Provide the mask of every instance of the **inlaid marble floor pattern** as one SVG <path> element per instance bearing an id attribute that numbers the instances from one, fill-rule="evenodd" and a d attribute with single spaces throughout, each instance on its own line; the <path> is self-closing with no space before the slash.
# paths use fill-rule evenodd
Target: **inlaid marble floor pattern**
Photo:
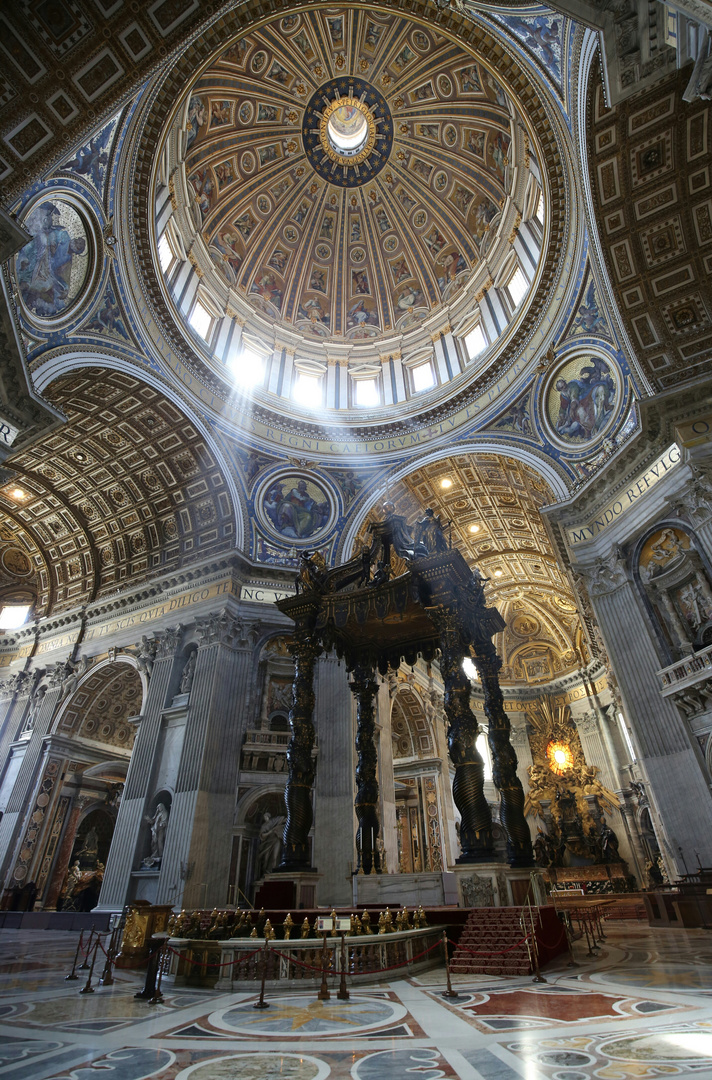
<path id="1" fill-rule="evenodd" d="M 615 1080 L 684 1076 L 712 1080 L 712 931 L 652 930 L 640 923 L 609 922 L 600 956 L 588 959 L 580 942 L 575 948 L 578 967 L 569 967 L 565 956 L 545 970 L 546 983 L 534 984 L 531 978 L 454 977 L 457 1000 L 443 999 L 444 972 L 437 968 L 417 978 L 396 979 L 373 986 L 352 988 L 349 1002 L 318 1002 L 314 989 L 267 994 L 270 1009 L 255 1011 L 256 993 L 229 993 L 164 986 L 165 1003 L 155 1007 L 134 999 L 143 977 L 135 972 L 117 972 L 115 984 L 81 997 L 82 982 L 65 982 L 77 940 L 71 933 L 0 930 L 0 1080 L 297 1080 L 437 1080 L 454 1077 L 471 1080 Z"/>

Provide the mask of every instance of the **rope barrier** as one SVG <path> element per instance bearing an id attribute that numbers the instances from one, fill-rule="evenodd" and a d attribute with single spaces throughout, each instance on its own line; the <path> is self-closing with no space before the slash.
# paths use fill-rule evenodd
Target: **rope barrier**
<path id="1" fill-rule="evenodd" d="M 207 962 L 203 960 L 194 960 L 168 946 L 167 951 L 178 957 L 193 966 L 197 966 L 215 969 L 220 969 L 233 966 L 237 966 L 243 963 L 249 962 L 252 958 L 260 954 L 262 950 L 258 949 L 251 950 L 247 956 L 223 963 Z"/>
<path id="2" fill-rule="evenodd" d="M 407 966 L 415 962 L 437 947 L 441 946 L 441 941 L 439 940 L 432 945 L 413 957 L 402 962 L 385 967 L 357 971 L 349 969 L 347 973 L 352 976 L 357 975 L 377 974 Z M 315 967 L 298 960 L 288 954 L 284 954 L 275 949 L 272 950 L 274 954 L 300 966 L 321 972 L 322 970 L 321 966 Z M 330 966 L 326 973 L 333 975 L 339 974 L 338 971 Z"/>
<path id="3" fill-rule="evenodd" d="M 538 939 L 540 947 L 548 949 L 552 949 L 557 947 L 565 937 L 565 930 L 562 925 L 558 939 L 553 943 L 548 943 L 542 940 Z"/>

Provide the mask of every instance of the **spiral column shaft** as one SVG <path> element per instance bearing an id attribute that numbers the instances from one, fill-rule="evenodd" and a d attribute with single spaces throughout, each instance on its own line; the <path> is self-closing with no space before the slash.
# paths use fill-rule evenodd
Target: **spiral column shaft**
<path id="1" fill-rule="evenodd" d="M 504 702 L 499 680 L 501 661 L 492 642 L 488 640 L 475 642 L 475 659 L 484 695 L 484 710 L 489 723 L 488 738 L 492 759 L 494 782 L 500 793 L 500 820 L 507 835 L 507 855 L 509 864 L 513 866 L 530 866 L 534 864 L 531 836 L 524 814 L 525 798 L 521 782 L 517 774 L 517 757 L 510 741 L 511 724 L 504 708 Z"/>
<path id="2" fill-rule="evenodd" d="M 293 685 L 293 700 L 289 715 L 291 736 L 287 750 L 288 776 L 285 794 L 287 816 L 283 836 L 282 858 L 277 869 L 281 871 L 309 871 L 313 869 L 310 865 L 308 835 L 313 821 L 312 794 L 315 772 L 312 754 L 315 732 L 313 718 L 315 699 L 313 683 L 315 662 L 322 650 L 318 637 L 313 634 L 297 629 L 292 647 L 295 666 Z"/>
<path id="3" fill-rule="evenodd" d="M 491 860 L 493 852 L 492 821 L 491 810 L 484 794 L 484 762 L 476 746 L 478 722 L 470 707 L 470 683 L 462 667 L 465 650 L 461 640 L 459 625 L 455 613 L 442 608 L 437 616 L 440 634 L 441 660 L 440 665 L 444 686 L 444 709 L 449 724 L 448 743 L 450 757 L 455 767 L 453 786 L 453 799 L 461 816 L 460 831 L 461 856 L 455 861 L 463 863 Z"/>
<path id="4" fill-rule="evenodd" d="M 358 869 L 367 874 L 380 872 L 380 857 L 376 844 L 380 829 L 378 814 L 379 789 L 377 775 L 377 753 L 374 740 L 375 732 L 375 716 L 374 701 L 378 688 L 374 670 L 366 665 L 356 665 L 350 687 L 357 704 L 357 723 L 356 748 L 358 757 L 356 772 L 357 793 L 355 799 L 355 810 L 359 823 L 356 840 L 358 857 Z"/>

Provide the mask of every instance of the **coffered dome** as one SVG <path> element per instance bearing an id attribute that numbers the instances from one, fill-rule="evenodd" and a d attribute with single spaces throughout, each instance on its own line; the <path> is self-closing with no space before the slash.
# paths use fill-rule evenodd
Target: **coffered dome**
<path id="1" fill-rule="evenodd" d="M 279 17 L 237 40 L 213 59 L 185 93 L 170 130 L 156 175 L 155 238 L 169 305 L 193 344 L 221 373 L 246 350 L 249 358 L 241 377 L 285 396 L 279 379 L 265 377 L 265 364 L 273 349 L 286 349 L 300 373 L 317 380 L 330 361 L 347 365 L 357 384 L 311 404 L 335 407 L 387 404 L 455 377 L 475 357 L 494 347 L 510 325 L 520 322 L 537 275 L 547 225 L 538 145 L 512 94 L 486 61 L 434 27 L 407 17 L 352 8 L 317 9 Z M 389 388 L 381 386 L 383 353 L 428 370 L 403 372 Z M 433 340 L 453 330 L 459 335 L 445 364 L 434 363 Z M 358 393 L 358 383 L 373 383 L 376 397 Z M 487 303 L 488 289 L 497 294 L 497 303 Z"/>

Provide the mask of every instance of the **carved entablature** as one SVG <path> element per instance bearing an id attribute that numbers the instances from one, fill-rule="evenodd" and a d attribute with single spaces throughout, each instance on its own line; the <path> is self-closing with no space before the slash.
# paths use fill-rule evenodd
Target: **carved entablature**
<path id="1" fill-rule="evenodd" d="M 681 529 L 666 526 L 658 529 L 644 542 L 638 560 L 638 571 L 641 584 L 652 609 L 660 631 L 674 659 L 712 644 L 712 585 L 708 571 L 691 535 Z"/>

